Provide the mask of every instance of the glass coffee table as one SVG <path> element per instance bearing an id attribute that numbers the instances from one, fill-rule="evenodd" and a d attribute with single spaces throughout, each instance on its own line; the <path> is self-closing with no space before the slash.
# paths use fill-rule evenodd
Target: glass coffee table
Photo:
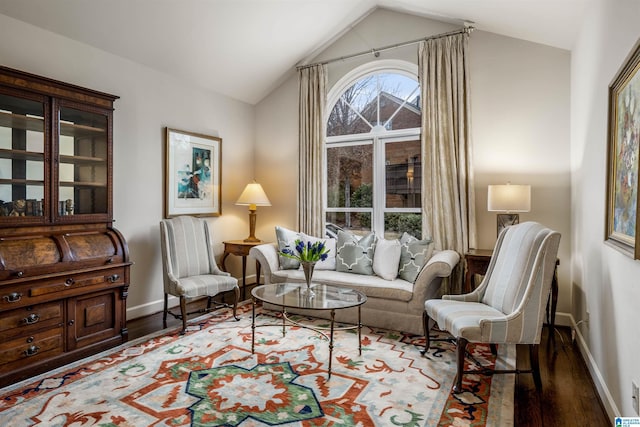
<path id="1" fill-rule="evenodd" d="M 331 375 L 334 330 L 358 329 L 358 343 L 360 356 L 362 351 L 361 338 L 361 307 L 367 300 L 367 296 L 358 291 L 342 287 L 317 283 L 312 283 L 313 296 L 308 295 L 305 283 L 279 283 L 257 286 L 251 292 L 253 297 L 252 320 L 252 339 L 251 350 L 253 355 L 255 348 L 256 309 L 257 300 L 281 307 L 282 327 L 282 335 L 286 335 L 286 322 L 318 332 L 329 341 L 329 354 L 328 379 Z M 324 328 L 302 324 L 290 318 L 287 312 L 287 308 L 304 309 L 315 311 L 330 310 L 330 327 Z M 335 312 L 338 310 L 358 307 L 358 320 L 357 325 L 350 325 L 337 327 L 335 323 Z M 259 326 L 276 326 L 272 324 Z M 324 332 L 328 330 L 329 334 Z"/>

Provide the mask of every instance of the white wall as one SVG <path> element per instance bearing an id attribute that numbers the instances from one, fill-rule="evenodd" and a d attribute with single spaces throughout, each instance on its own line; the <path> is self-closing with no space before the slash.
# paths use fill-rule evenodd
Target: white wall
<path id="1" fill-rule="evenodd" d="M 512 182 L 532 185 L 532 211 L 521 215 L 521 220 L 536 220 L 562 232 L 560 277 L 559 322 L 569 323 L 570 301 L 569 273 L 570 241 L 569 78 L 570 55 L 567 51 L 478 31 L 471 34 L 470 45 L 472 98 L 472 114 L 479 242 L 480 248 L 493 248 L 496 238 L 496 215 L 486 211 L 487 184 Z M 273 224 L 296 227 L 295 207 L 296 203 L 297 145 L 297 75 L 293 74 L 288 81 L 258 104 L 256 112 L 258 141 L 256 152 L 256 174 L 273 189 L 292 188 L 278 195 L 279 200 L 270 209 L 270 220 L 262 223 L 261 233 L 274 240 Z M 387 10 L 376 10 L 320 54 L 315 60 L 323 60 L 457 29 L 452 25 Z M 417 44 L 381 53 L 379 58 L 368 56 L 329 64 L 329 87 L 348 72 L 368 61 L 387 59 L 399 59 L 417 64 Z"/>
<path id="2" fill-rule="evenodd" d="M 487 186 L 491 184 L 531 184 L 531 212 L 520 214 L 520 221 L 534 220 L 561 232 L 559 278 L 558 322 L 568 324 L 571 304 L 570 285 L 571 228 L 570 223 L 570 136 L 569 127 L 570 95 L 570 53 L 564 50 L 485 32 L 478 31 L 471 34 L 470 42 L 472 101 L 472 133 L 473 137 L 478 241 L 481 248 L 491 248 L 495 243 L 497 231 L 496 214 L 487 210 Z"/>
<path id="3" fill-rule="evenodd" d="M 252 179 L 254 142 L 254 108 L 247 104 L 192 86 L 187 82 L 182 81 L 127 60 L 7 17 L 0 14 L 0 64 L 13 68 L 120 96 L 115 104 L 114 121 L 114 213 L 115 225 L 127 239 L 131 260 L 135 262 L 131 270 L 131 283 L 128 300 L 128 317 L 133 318 L 160 310 L 163 295 L 159 243 L 159 223 L 163 214 L 164 127 L 169 127 L 222 137 L 222 216 L 210 219 L 210 225 L 217 241 L 216 252 L 219 256 L 223 249 L 222 240 L 245 238 L 248 234 L 247 209 L 233 204 L 244 187 Z M 227 266 L 236 277 L 240 277 L 240 258 L 229 257 Z"/>
<path id="4" fill-rule="evenodd" d="M 608 87 L 640 36 L 637 23 L 640 16 L 640 3 L 633 0 L 598 0 L 593 2 L 585 18 L 579 38 L 572 52 L 571 71 L 571 148 L 572 176 L 573 282 L 572 297 L 576 322 L 585 319 L 589 310 L 589 322 L 580 328 L 579 342 L 610 416 L 637 416 L 632 408 L 631 380 L 640 381 L 640 365 L 637 358 L 640 353 L 640 335 L 638 331 L 638 307 L 640 303 L 640 264 L 604 243 L 606 206 L 605 202 L 607 167 L 607 123 Z"/>

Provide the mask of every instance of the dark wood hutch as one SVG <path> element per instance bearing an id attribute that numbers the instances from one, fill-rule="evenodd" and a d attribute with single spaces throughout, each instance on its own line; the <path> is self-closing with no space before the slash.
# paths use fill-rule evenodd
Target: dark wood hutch
<path id="1" fill-rule="evenodd" d="M 128 336 L 126 325 L 126 302 L 131 264 L 125 239 L 113 226 L 112 185 L 112 133 L 113 105 L 118 97 L 0 66 L 0 387 L 7 385 L 125 342 Z"/>

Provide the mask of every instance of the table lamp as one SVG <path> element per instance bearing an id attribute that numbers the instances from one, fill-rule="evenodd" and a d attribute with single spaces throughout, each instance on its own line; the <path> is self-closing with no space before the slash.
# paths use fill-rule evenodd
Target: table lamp
<path id="1" fill-rule="evenodd" d="M 531 190 L 530 185 L 513 185 L 509 183 L 505 185 L 488 185 L 488 211 L 493 212 L 505 212 L 501 214 L 497 214 L 497 234 L 499 234 L 505 227 L 519 223 L 519 214 L 516 212 L 529 212 L 531 207 Z"/>
<path id="2" fill-rule="evenodd" d="M 255 237 L 255 228 L 257 215 L 256 210 L 256 206 L 271 206 L 271 204 L 261 185 L 254 181 L 247 185 L 235 204 L 238 205 L 249 205 L 249 214 L 250 234 L 243 242 L 260 242 L 261 240 Z"/>

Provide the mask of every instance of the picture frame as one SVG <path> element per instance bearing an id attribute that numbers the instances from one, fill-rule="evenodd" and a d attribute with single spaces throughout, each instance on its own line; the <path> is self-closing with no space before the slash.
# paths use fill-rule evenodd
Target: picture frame
<path id="1" fill-rule="evenodd" d="M 221 215 L 221 159 L 222 139 L 218 137 L 180 130 L 167 127 L 165 133 L 165 144 L 164 217 L 169 218 L 182 215 L 190 215 L 202 217 Z"/>
<path id="2" fill-rule="evenodd" d="M 640 77 L 640 43 L 636 44 L 609 86 L 607 186 L 606 242 L 634 259 L 640 259 L 640 245 L 637 209 L 639 203 L 638 196 L 638 182 L 640 147 Z"/>

